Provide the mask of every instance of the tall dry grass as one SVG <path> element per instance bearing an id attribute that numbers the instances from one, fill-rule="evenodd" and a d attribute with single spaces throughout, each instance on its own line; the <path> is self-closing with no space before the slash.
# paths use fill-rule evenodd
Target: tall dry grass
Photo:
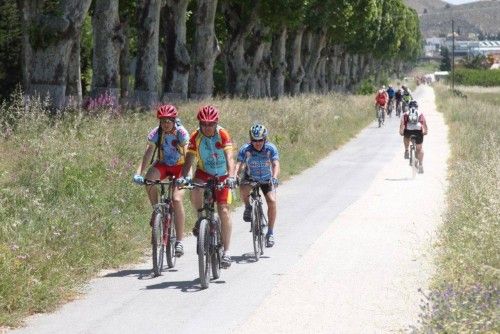
<path id="1" fill-rule="evenodd" d="M 102 269 L 136 261 L 149 252 L 148 223 L 150 208 L 144 190 L 130 182 L 146 146 L 146 137 L 150 129 L 158 124 L 153 112 L 145 113 L 104 109 L 91 112 L 69 111 L 63 116 L 47 116 L 47 105 L 42 101 L 31 101 L 26 109 L 19 91 L 10 102 L 0 104 L 0 126 L 2 130 L 0 141 L 0 287 L 0 325 L 17 325 L 29 314 L 51 310 L 77 293 L 79 286 Z M 281 151 L 282 180 L 310 166 L 330 152 L 344 143 L 372 120 L 372 98 L 340 95 L 289 97 L 278 101 L 266 100 L 221 100 L 209 101 L 221 109 L 221 125 L 229 130 L 238 147 L 248 139 L 248 128 L 256 121 L 264 123 L 270 129 L 270 138 Z M 195 130 L 196 109 L 205 102 L 179 104 L 181 120 L 188 130 Z M 187 219 L 187 231 L 192 228 L 194 216 L 186 197 Z"/>
<path id="2" fill-rule="evenodd" d="M 434 278 L 431 292 L 426 297 L 421 317 L 422 325 L 419 331 L 427 333 L 496 333 L 500 330 L 500 108 L 488 94 L 481 95 L 477 93 L 466 98 L 457 96 L 441 86 L 437 86 L 437 97 L 438 109 L 444 113 L 449 127 L 452 155 L 449 167 L 450 186 L 447 195 L 448 206 L 444 224 L 440 230 L 438 247 L 437 272 Z"/>

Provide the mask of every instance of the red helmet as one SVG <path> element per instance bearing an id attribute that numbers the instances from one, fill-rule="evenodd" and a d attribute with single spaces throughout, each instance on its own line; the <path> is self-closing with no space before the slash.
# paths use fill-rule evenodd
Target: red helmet
<path id="1" fill-rule="evenodd" d="M 200 108 L 198 112 L 197 117 L 198 121 L 207 122 L 218 122 L 219 118 L 219 112 L 217 108 L 209 105 L 201 107 Z"/>
<path id="2" fill-rule="evenodd" d="M 172 105 L 167 105 L 169 104 L 165 105 L 160 105 L 157 110 L 157 118 L 176 118 L 178 114 L 176 107 Z"/>

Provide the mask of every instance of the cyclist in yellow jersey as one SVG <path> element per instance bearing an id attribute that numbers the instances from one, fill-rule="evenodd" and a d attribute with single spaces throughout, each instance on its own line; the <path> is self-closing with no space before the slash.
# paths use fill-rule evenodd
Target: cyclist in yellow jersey
<path id="1" fill-rule="evenodd" d="M 236 184 L 235 172 L 232 149 L 233 145 L 229 133 L 225 129 L 218 125 L 219 117 L 219 110 L 213 106 L 208 105 L 200 108 L 197 115 L 199 123 L 199 128 L 191 134 L 185 163 L 182 170 L 182 177 L 178 180 L 179 184 L 185 184 L 189 183 L 188 174 L 196 158 L 197 160 L 196 170 L 194 175 L 193 182 L 205 182 L 210 178 L 216 176 L 227 184 L 229 188 L 234 188 Z M 221 261 L 224 268 L 228 268 L 231 264 L 230 249 L 230 244 L 232 228 L 232 223 L 230 218 L 229 205 L 231 202 L 231 194 L 228 188 L 224 188 L 216 191 L 217 208 L 222 227 L 222 239 L 224 248 L 224 252 Z M 195 209 L 199 212 L 203 206 L 203 190 L 198 188 L 192 191 L 191 201 Z M 197 226 L 195 226 L 192 233 L 197 234 Z"/>

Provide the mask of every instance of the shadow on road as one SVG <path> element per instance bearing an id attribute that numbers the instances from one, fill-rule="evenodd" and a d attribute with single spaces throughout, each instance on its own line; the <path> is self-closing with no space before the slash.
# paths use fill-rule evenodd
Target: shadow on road
<path id="1" fill-rule="evenodd" d="M 109 277 L 118 277 L 137 276 L 139 280 L 140 279 L 151 274 L 151 270 L 143 269 L 139 269 L 141 270 L 124 270 L 107 274 L 103 276 L 104 278 Z"/>
<path id="2" fill-rule="evenodd" d="M 165 289 L 178 289 L 184 292 L 196 292 L 206 290 L 201 288 L 199 278 L 189 281 L 176 281 L 164 282 L 157 284 L 147 286 L 144 290 Z M 213 280 L 209 283 L 214 284 L 223 284 L 227 282 L 220 280 L 215 281 Z"/>
<path id="3" fill-rule="evenodd" d="M 245 253 L 240 256 L 231 256 L 231 259 L 235 262 L 239 264 L 245 264 L 258 262 L 255 260 L 254 253 L 252 252 L 250 253 Z M 269 256 L 261 256 L 260 258 L 262 259 L 269 258 Z"/>
<path id="4" fill-rule="evenodd" d="M 405 177 L 406 178 L 394 178 L 396 179 L 389 178 L 384 179 L 387 181 L 409 181 L 413 179 L 409 178 Z"/>

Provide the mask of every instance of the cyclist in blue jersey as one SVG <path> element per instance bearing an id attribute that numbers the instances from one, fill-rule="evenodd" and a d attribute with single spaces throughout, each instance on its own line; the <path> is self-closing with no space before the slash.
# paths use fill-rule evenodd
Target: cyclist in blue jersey
<path id="1" fill-rule="evenodd" d="M 390 117 L 394 106 L 394 100 L 396 92 L 392 86 L 393 85 L 389 85 L 388 89 L 386 91 L 388 95 L 389 100 L 388 101 L 388 106 L 387 111 Z"/>
<path id="2" fill-rule="evenodd" d="M 268 132 L 264 125 L 256 124 L 251 127 L 249 132 L 250 138 L 250 142 L 245 144 L 240 148 L 237 159 L 236 169 L 238 175 L 244 170 L 243 181 L 254 181 L 260 183 L 260 187 L 265 196 L 268 208 L 268 216 L 269 224 L 266 236 L 266 247 L 273 247 L 274 243 L 274 238 L 273 231 L 276 219 L 276 188 L 278 184 L 278 178 L 280 170 L 279 157 L 278 151 L 275 145 L 267 141 Z M 249 203 L 249 197 L 252 187 L 243 183 L 240 187 L 240 195 L 245 204 L 245 210 L 243 216 L 243 220 L 247 222 L 251 222 L 251 207 Z"/>

